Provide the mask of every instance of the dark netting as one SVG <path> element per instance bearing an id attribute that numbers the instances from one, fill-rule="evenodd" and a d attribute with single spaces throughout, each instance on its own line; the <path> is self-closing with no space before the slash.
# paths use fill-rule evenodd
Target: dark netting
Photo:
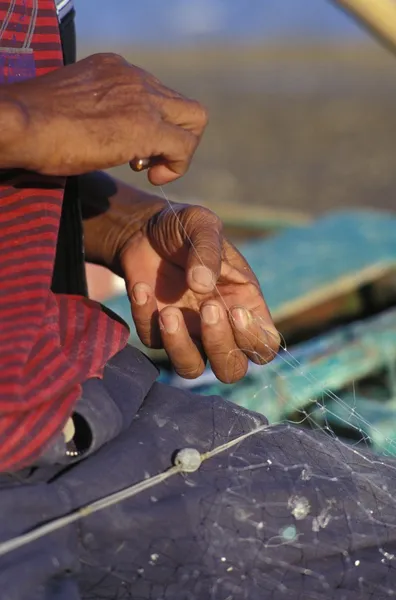
<path id="1" fill-rule="evenodd" d="M 296 392 L 295 405 L 287 409 L 294 422 L 269 423 L 263 415 L 216 396 L 194 395 L 191 391 L 158 383 L 145 383 L 147 365 L 138 353 L 127 359 L 115 358 L 105 372 L 104 387 L 124 415 L 124 424 L 117 435 L 86 459 L 46 480 L 46 487 L 31 485 L 27 488 L 3 489 L 0 497 L 3 517 L 0 548 L 0 583 L 12 599 L 32 598 L 16 590 L 23 583 L 11 573 L 24 573 L 27 581 L 34 581 L 39 590 L 33 600 L 122 600 L 268 600 L 382 600 L 396 595 L 396 488 L 394 444 L 391 438 L 383 455 L 372 452 L 367 423 L 347 400 L 327 390 L 327 381 L 320 382 L 299 360 L 284 348 L 277 358 L 293 371 L 296 391 L 300 380 L 313 382 L 316 394 L 303 406 Z M 247 391 L 262 407 L 272 392 L 281 405 L 287 397 L 278 366 L 272 363 L 263 368 L 265 373 L 277 372 L 276 383 L 269 377 Z M 333 415 L 357 434 L 346 439 L 333 427 Z M 93 387 L 92 404 L 104 411 L 98 388 Z M 370 423 L 371 436 L 381 435 Z M 48 579 L 46 569 L 59 573 Z M 88 388 L 84 388 L 84 401 L 89 401 Z M 349 408 L 343 418 L 338 408 Z M 389 317 L 384 314 L 384 331 Z"/>
<path id="2" fill-rule="evenodd" d="M 151 489 L 133 500 L 136 515 L 132 535 L 125 533 L 117 538 L 119 543 L 108 549 L 108 565 L 100 568 L 90 556 L 84 569 L 84 597 L 88 599 L 138 598 L 145 599 L 173 598 L 254 599 L 381 599 L 395 596 L 395 462 L 391 459 L 381 458 L 323 432 L 311 431 L 286 424 L 262 429 L 230 449 L 204 462 L 197 473 L 180 475 Z M 227 434 L 233 438 L 241 429 L 240 414 Z M 98 548 L 98 562 L 103 565 L 103 550 Z M 219 440 L 228 435 L 220 429 Z"/>

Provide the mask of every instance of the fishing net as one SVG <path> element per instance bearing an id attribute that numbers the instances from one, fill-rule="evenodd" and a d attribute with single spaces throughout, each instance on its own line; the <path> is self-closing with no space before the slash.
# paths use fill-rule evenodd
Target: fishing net
<path id="1" fill-rule="evenodd" d="M 209 368 L 198 381 L 188 383 L 166 372 L 162 378 L 173 386 L 155 385 L 129 430 L 99 452 L 60 477 L 61 490 L 71 489 L 79 501 L 44 524 L 0 544 L 0 556 L 6 560 L 16 551 L 37 552 L 45 541 L 78 522 L 80 572 L 70 582 L 79 580 L 80 596 L 87 600 L 143 599 L 284 600 L 382 600 L 396 595 L 396 534 L 395 420 L 396 309 L 383 309 L 327 330 L 287 348 L 285 342 L 275 360 L 264 367 L 252 366 L 243 382 L 231 386 L 217 382 Z M 325 229 L 337 231 L 342 219 L 349 224 L 351 243 L 357 243 L 359 231 L 372 239 L 376 262 L 387 273 L 394 251 L 390 233 L 395 224 L 385 215 L 380 237 L 368 224 L 380 225 L 370 213 L 324 220 L 304 232 L 284 234 L 310 240 Z M 365 269 L 371 259 L 369 250 L 349 257 L 345 247 L 339 251 L 345 258 L 337 273 Z M 249 258 L 260 257 L 259 277 L 268 272 L 279 241 L 266 241 L 266 250 L 273 245 L 273 253 L 255 253 Z M 318 278 L 324 279 L 323 268 L 318 268 L 318 256 L 301 250 L 306 274 L 316 269 Z M 296 281 L 295 288 L 309 289 L 309 282 Z M 329 258 L 334 277 L 334 252 Z M 294 284 L 288 280 L 286 287 L 292 293 Z"/>
<path id="2" fill-rule="evenodd" d="M 168 437 L 168 427 L 184 427 L 183 444 L 200 450 L 200 461 L 192 451 L 187 451 L 187 464 L 179 461 L 180 455 L 168 456 L 170 470 L 165 469 L 158 480 L 148 477 L 139 484 L 151 488 L 138 491 L 131 500 L 137 515 L 133 535 L 124 532 L 117 538 L 122 547 L 110 549 L 107 568 L 98 568 L 104 559 L 87 559 L 84 597 L 90 600 L 120 598 L 175 599 L 208 598 L 219 600 L 244 599 L 382 599 L 396 596 L 395 461 L 390 455 L 395 450 L 391 438 L 382 454 L 372 452 L 372 438 L 366 431 L 376 432 L 375 426 L 359 415 L 353 403 L 323 387 L 308 402 L 288 408 L 288 413 L 299 415 L 292 422 L 265 424 L 258 416 L 214 402 L 210 440 L 206 440 L 206 431 L 198 431 L 206 421 L 200 412 L 196 414 L 191 396 L 184 399 L 195 423 L 192 432 L 187 419 L 168 420 L 160 409 L 157 415 L 164 438 Z M 284 350 L 277 359 L 295 370 L 295 376 L 315 387 L 318 383 L 296 358 Z M 269 383 L 256 390 L 256 398 L 264 403 L 266 394 L 275 392 Z M 348 431 L 348 438 L 336 432 L 335 425 Z M 390 313 L 380 318 L 385 322 L 396 315 Z M 278 385 L 276 393 L 279 404 L 283 399 Z M 268 365 L 267 369 L 279 374 L 277 367 Z M 119 551 L 120 560 L 113 557 Z"/>

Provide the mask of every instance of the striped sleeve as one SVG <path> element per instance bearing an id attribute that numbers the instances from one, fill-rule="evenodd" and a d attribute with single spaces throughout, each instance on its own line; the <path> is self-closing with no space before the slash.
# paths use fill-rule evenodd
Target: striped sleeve
<path id="1" fill-rule="evenodd" d="M 52 439 L 61 431 L 81 393 L 81 385 L 87 378 L 100 376 L 105 363 L 126 344 L 129 330 L 120 323 L 109 318 L 96 303 L 81 297 L 56 295 L 51 292 L 51 286 L 64 191 L 64 181 L 22 173 L 0 173 L 0 472 L 12 470 L 31 464 Z M 9 84 L 20 79 L 42 75 L 63 65 L 55 0 L 0 0 L 0 84 Z"/>
<path id="2" fill-rule="evenodd" d="M 97 376 L 108 359 L 126 343 L 128 332 L 122 325 L 110 319 L 95 302 L 79 297 L 55 296 L 50 290 L 62 199 L 62 190 L 25 189 L 19 190 L 3 186 L 0 190 L 0 413 L 0 471 L 17 468 L 32 461 L 65 423 L 81 391 L 81 383 L 90 377 Z"/>

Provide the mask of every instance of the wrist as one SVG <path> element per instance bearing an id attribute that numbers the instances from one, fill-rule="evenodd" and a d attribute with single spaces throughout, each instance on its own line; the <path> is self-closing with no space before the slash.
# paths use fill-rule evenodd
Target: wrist
<path id="1" fill-rule="evenodd" d="M 158 197 L 132 187 L 114 179 L 103 173 L 92 173 L 86 176 L 80 177 L 80 197 L 82 206 L 86 260 L 106 267 L 120 275 L 119 256 L 137 233 L 144 230 L 149 219 L 168 205 L 166 201 Z"/>

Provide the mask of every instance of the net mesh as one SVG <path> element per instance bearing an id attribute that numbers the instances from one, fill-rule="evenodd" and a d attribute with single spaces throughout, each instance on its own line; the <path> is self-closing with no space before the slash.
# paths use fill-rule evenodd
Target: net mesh
<path id="1" fill-rule="evenodd" d="M 119 560 L 110 557 L 105 568 L 92 560 L 92 552 L 85 566 L 84 599 L 110 599 L 209 598 L 218 600 L 245 599 L 379 599 L 396 596 L 396 574 L 395 461 L 390 455 L 394 445 L 392 439 L 383 455 L 372 453 L 366 424 L 349 403 L 346 407 L 353 418 L 346 421 L 357 435 L 346 440 L 335 432 L 330 417 L 335 414 L 340 420 L 339 412 L 328 407 L 345 409 L 346 401 L 329 390 L 323 389 L 319 397 L 311 399 L 308 407 L 296 406 L 296 421 L 263 426 L 256 416 L 249 416 L 249 437 L 240 432 L 246 428 L 246 413 L 237 411 L 231 419 L 225 415 L 214 422 L 212 446 L 213 450 L 195 474 L 175 474 L 176 480 L 172 484 L 160 482 L 151 490 L 134 499 L 136 510 L 152 523 L 136 523 L 132 538 L 123 534 Z M 285 348 L 280 357 L 300 378 L 318 383 Z M 265 404 L 265 395 L 269 390 L 268 386 L 255 391 Z M 170 501 L 179 512 L 168 515 L 166 505 Z M 225 440 L 232 440 L 231 447 L 221 447 Z M 265 369 L 279 371 L 270 364 Z M 282 398 L 278 388 L 276 393 L 281 403 Z M 147 529 L 157 534 L 147 536 Z M 220 404 L 215 410 L 225 410 Z"/>
<path id="2" fill-rule="evenodd" d="M 395 314 L 390 310 L 374 325 L 385 356 L 371 385 L 384 400 L 364 406 L 358 381 L 350 381 L 341 394 L 333 382 L 344 366 L 342 348 L 348 335 L 336 346 L 334 338 L 318 341 L 312 353 L 333 352 L 333 365 L 323 378 L 318 363 L 306 365 L 304 347 L 288 351 L 284 343 L 278 358 L 262 369 L 252 367 L 246 381 L 231 387 L 218 385 L 208 371 L 194 390 L 202 394 L 219 393 L 233 403 L 193 397 L 185 383 L 181 392 L 172 392 L 178 399 L 175 408 L 185 405 L 183 417 L 158 403 L 154 414 L 157 426 L 145 452 L 154 461 L 140 464 L 135 450 L 142 444 L 138 427 L 129 439 L 125 437 L 101 454 L 102 500 L 88 501 L 82 509 L 27 532 L 23 537 L 0 543 L 0 557 L 11 564 L 15 548 L 22 550 L 21 561 L 15 568 L 14 579 L 22 579 L 25 555 L 34 568 L 45 543 L 51 548 L 55 533 L 78 521 L 79 564 L 71 566 L 70 588 L 60 590 L 60 581 L 55 579 L 48 590 L 40 587 L 34 599 L 103 600 L 383 600 L 396 596 L 396 530 L 395 423 L 391 417 L 393 380 L 395 369 Z M 281 196 L 280 190 L 293 200 L 297 190 L 304 196 L 307 188 L 294 180 L 294 165 L 304 154 L 302 141 L 307 132 L 317 133 L 311 119 L 303 114 L 301 130 L 293 138 L 282 130 L 291 127 L 287 115 L 298 109 L 299 102 L 290 109 L 290 97 L 286 97 L 285 119 L 266 118 L 277 130 L 264 130 L 255 157 L 242 149 L 238 139 L 235 170 L 257 160 L 264 179 L 261 186 L 254 181 L 252 196 Z M 317 201 L 331 199 L 332 183 L 342 201 L 368 197 L 372 190 L 363 177 L 345 178 L 345 159 L 359 158 L 359 166 L 388 183 L 389 193 L 377 195 L 392 198 L 394 137 L 390 134 L 388 144 L 366 131 L 370 120 L 353 105 L 351 111 L 358 125 L 358 152 L 350 152 L 350 134 L 342 134 L 347 144 L 344 152 L 329 152 L 334 132 L 324 138 L 330 180 L 319 179 Z M 175 467 L 174 452 L 190 446 L 199 450 L 203 464 L 191 474 Z M 392 131 L 393 99 L 385 120 L 383 106 L 377 108 L 369 95 L 370 112 L 377 131 Z M 298 81 L 294 65 L 283 67 L 284 80 L 279 79 L 279 67 L 266 74 L 267 85 L 289 89 L 288 80 Z M 80 478 L 77 474 L 73 489 L 89 488 L 99 471 L 92 456 Z M 262 139 L 295 141 L 288 157 L 276 147 L 265 161 Z M 326 92 L 318 104 L 346 108 L 327 92 L 334 89 L 325 67 L 311 79 L 323 78 Z M 300 281 L 307 275 L 306 256 L 319 246 L 314 242 L 299 249 Z M 111 472 L 119 472 L 123 483 L 114 497 L 105 490 Z M 347 256 L 355 242 L 340 231 L 339 252 Z M 238 98 L 238 118 L 245 127 L 251 111 L 254 130 L 259 121 L 250 109 L 241 112 Z M 384 149 L 383 168 L 373 168 L 372 148 Z M 162 440 L 170 439 L 175 427 L 179 430 L 173 447 L 161 450 Z M 319 150 L 304 177 L 312 177 L 311 170 L 324 176 L 315 159 L 323 150 Z M 256 82 L 260 79 L 246 62 L 240 72 Z M 342 71 L 344 87 L 355 85 L 357 78 Z M 243 410 L 252 408 L 269 417 L 268 427 L 260 416 Z M 364 362 L 371 350 L 357 354 L 355 363 Z M 226 102 L 221 102 L 221 114 L 227 110 L 230 89 L 226 88 Z M 230 190 L 222 180 L 220 193 L 227 196 Z M 255 149 L 253 135 L 242 136 Z M 394 239 L 394 225 L 389 223 L 389 239 Z M 377 238 L 386 237 L 382 223 Z M 201 403 L 207 419 L 195 407 Z M 224 178 L 233 185 L 234 173 Z M 183 383 L 175 378 L 173 382 L 180 389 Z M 262 96 L 257 103 L 262 115 Z M 239 63 L 233 60 L 232 74 Z M 279 288 L 268 284 L 271 293 Z M 278 170 L 273 167 L 279 154 Z M 31 600 L 32 589 L 24 595 Z M 355 256 L 358 264 L 365 256 Z M 356 328 L 347 334 L 356 336 Z M 94 474 L 88 474 L 92 462 Z M 0 590 L 4 581 L 0 572 Z M 139 419 L 145 427 L 144 415 Z M 349 192 L 356 185 L 357 193 Z"/>
<path id="3" fill-rule="evenodd" d="M 263 600 L 292 599 L 378 600 L 396 596 L 396 496 L 394 424 L 387 413 L 389 436 L 381 423 L 367 412 L 360 415 L 359 385 L 352 381 L 340 394 L 334 392 L 335 375 L 343 368 L 342 347 L 352 341 L 361 353 L 354 357 L 357 365 L 368 354 L 359 334 L 374 329 L 388 359 L 379 363 L 378 380 L 388 382 L 388 396 L 393 388 L 395 311 L 391 309 L 363 323 L 353 323 L 341 333 L 336 331 L 289 351 L 284 342 L 276 359 L 264 367 L 252 366 L 245 382 L 231 386 L 218 384 L 209 369 L 197 384 L 173 380 L 174 407 L 158 401 L 149 425 L 152 445 L 144 449 L 142 464 L 125 465 L 125 457 L 137 457 L 140 431 L 145 432 L 144 411 L 133 434 L 112 444 L 99 469 L 119 472 L 122 484 L 107 494 L 104 481 L 102 497 L 86 503 L 79 510 L 0 545 L 0 556 L 38 541 L 78 521 L 81 541 L 79 586 L 84 600 L 163 599 Z M 201 463 L 191 470 L 175 459 L 175 453 L 189 447 L 199 453 Z M 90 461 L 96 461 L 94 456 L 81 465 L 84 474 L 76 477 L 80 485 L 90 486 Z M 320 357 L 333 357 L 333 368 L 326 371 L 330 381 L 321 380 Z M 207 395 L 216 392 L 232 400 L 231 404 L 215 396 L 195 397 L 188 388 Z M 390 405 L 390 399 L 376 403 L 373 414 Z M 305 359 L 317 353 L 317 363 Z"/>
<path id="4" fill-rule="evenodd" d="M 111 447 L 101 458 L 100 467 L 103 474 L 103 498 L 86 504 L 81 510 L 29 532 L 13 546 L 0 545 L 0 555 L 44 538 L 78 520 L 80 524 L 80 572 L 77 578 L 81 597 L 87 600 L 166 599 L 260 600 L 295 599 L 379 600 L 396 596 L 396 575 L 395 460 L 392 456 L 393 440 L 381 455 L 372 451 L 366 423 L 346 400 L 323 387 L 321 393 L 304 406 L 296 401 L 294 422 L 266 423 L 263 417 L 215 397 L 195 396 L 186 390 L 174 390 L 175 404 L 161 407 L 157 399 L 152 443 L 143 452 L 155 462 L 130 464 L 144 436 L 146 422 L 144 413 L 138 420 L 138 428 L 119 441 L 113 457 Z M 287 365 L 297 377 L 317 386 L 319 381 L 284 347 L 277 359 Z M 187 447 L 198 449 L 202 462 L 193 472 L 185 472 L 173 453 Z M 357 435 L 345 439 L 335 432 L 331 417 L 346 406 L 353 419 L 346 419 Z M 110 470 L 120 471 L 124 489 L 112 495 L 106 494 L 106 477 Z M 90 486 L 93 457 L 80 465 L 83 471 L 72 484 Z M 267 383 L 254 391 L 263 404 L 273 384 Z M 175 427 L 178 431 L 173 445 L 161 451 L 161 440 L 168 440 Z M 262 370 L 280 375 L 278 365 L 270 363 Z M 192 418 L 178 416 L 181 401 Z M 277 383 L 276 396 L 282 403 L 282 394 Z"/>
<path id="5" fill-rule="evenodd" d="M 270 427 L 239 444 L 224 456 L 213 458 L 202 466 L 199 477 L 184 476 L 178 485 L 179 498 L 189 494 L 194 486 L 205 488 L 193 508 L 193 517 L 181 509 L 177 525 L 172 519 L 165 528 L 163 518 L 158 519 L 158 535 L 151 540 L 148 548 L 141 547 L 135 540 L 129 547 L 127 560 L 98 571 L 97 566 L 87 567 L 90 583 L 85 587 L 84 598 L 211 598 L 215 599 L 264 598 L 318 599 L 323 598 L 386 598 L 395 596 L 395 504 L 394 491 L 395 465 L 393 461 L 370 454 L 359 447 L 335 438 L 328 427 L 314 432 L 285 424 Z M 154 489 L 141 502 L 147 502 L 146 511 L 151 512 L 150 504 L 162 503 L 163 491 Z M 182 552 L 183 562 L 175 560 Z M 142 536 L 146 538 L 143 525 Z"/>

